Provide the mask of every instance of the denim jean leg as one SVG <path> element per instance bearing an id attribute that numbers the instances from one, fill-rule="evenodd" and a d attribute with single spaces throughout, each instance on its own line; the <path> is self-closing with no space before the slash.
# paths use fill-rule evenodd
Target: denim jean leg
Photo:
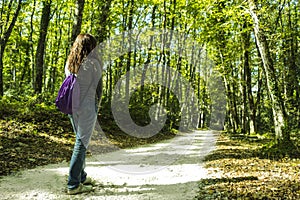
<path id="1" fill-rule="evenodd" d="M 82 183 L 86 180 L 87 174 L 85 171 L 85 162 L 84 160 L 83 167 L 81 173 L 81 183 Z"/>
<path id="2" fill-rule="evenodd" d="M 68 116 L 70 120 L 73 130 L 76 136 L 77 129 L 75 125 L 74 117 L 72 115 L 68 114 Z"/>
<path id="3" fill-rule="evenodd" d="M 76 136 L 76 139 L 72 156 L 71 158 L 69 175 L 68 182 L 68 189 L 74 189 L 78 187 L 81 182 L 81 179 L 86 177 L 86 173 L 84 171 L 84 165 L 85 161 L 86 149 L 85 147 L 78 136 Z"/>

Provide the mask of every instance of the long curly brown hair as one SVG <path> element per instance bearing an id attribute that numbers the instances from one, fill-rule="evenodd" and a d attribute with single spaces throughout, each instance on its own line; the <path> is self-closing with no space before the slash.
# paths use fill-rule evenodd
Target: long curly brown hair
<path id="1" fill-rule="evenodd" d="M 96 39 L 91 35 L 89 34 L 79 34 L 74 42 L 67 60 L 68 66 L 68 70 L 72 73 L 77 74 L 79 70 L 80 66 L 80 65 L 83 61 L 94 48 L 96 47 L 97 43 Z"/>

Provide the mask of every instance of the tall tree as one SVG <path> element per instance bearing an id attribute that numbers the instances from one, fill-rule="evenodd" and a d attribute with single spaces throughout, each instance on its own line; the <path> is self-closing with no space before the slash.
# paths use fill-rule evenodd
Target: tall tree
<path id="1" fill-rule="evenodd" d="M 75 16 L 76 20 L 74 24 L 73 24 L 71 40 L 71 45 L 74 42 L 78 34 L 80 34 L 81 30 L 82 21 L 83 17 L 84 6 L 85 4 L 85 0 L 77 0 L 76 3 L 76 7 Z"/>
<path id="2" fill-rule="evenodd" d="M 131 75 L 130 70 L 131 66 L 132 48 L 132 34 L 131 34 L 133 27 L 133 19 L 135 3 L 134 0 L 130 0 L 129 5 L 128 3 L 129 8 L 128 25 L 128 42 L 129 44 L 127 56 L 126 70 L 127 74 L 126 79 L 126 84 L 125 89 L 126 91 L 125 96 L 126 94 L 126 99 L 130 98 L 129 97 L 130 78 Z"/>
<path id="3" fill-rule="evenodd" d="M 255 0 L 248 0 L 250 13 L 253 20 L 254 32 L 258 49 L 260 53 L 263 64 L 268 92 L 271 102 L 272 106 L 273 116 L 275 130 L 276 140 L 285 140 L 290 141 L 290 136 L 288 131 L 285 131 L 286 127 L 285 126 L 286 124 L 287 114 L 285 110 L 285 106 L 282 98 L 281 93 L 278 82 L 278 80 L 276 77 L 276 72 L 274 67 L 272 58 L 270 54 L 269 45 L 265 34 L 260 24 L 260 20 L 257 14 L 258 9 Z"/>
<path id="4" fill-rule="evenodd" d="M 36 52 L 36 71 L 35 78 L 34 89 L 36 93 L 40 93 L 42 92 L 43 84 L 44 62 L 44 58 L 46 38 L 48 30 L 48 27 L 50 19 L 51 4 L 51 0 L 44 0 L 43 3 L 42 15 L 40 24 L 39 37 L 38 44 Z"/>
<path id="5" fill-rule="evenodd" d="M 97 33 L 96 38 L 100 44 L 101 43 L 107 38 L 109 34 L 109 30 L 108 25 L 110 22 L 110 17 L 109 19 L 111 12 L 112 0 L 104 0 L 102 1 L 101 2 L 101 12 L 99 17 L 99 21 L 96 22 L 98 22 L 96 26 L 97 26 Z"/>
<path id="6" fill-rule="evenodd" d="M 251 32 L 249 30 L 249 25 L 247 21 L 245 21 L 243 25 L 244 32 L 243 30 L 242 34 L 243 52 L 243 63 L 244 67 L 243 78 L 244 82 L 243 83 L 243 101 L 244 105 L 243 128 L 246 134 L 247 133 L 253 133 L 257 132 L 255 122 L 256 124 L 256 118 L 255 120 L 256 113 L 252 92 L 252 80 L 251 76 L 250 59 L 250 36 Z"/>
<path id="7" fill-rule="evenodd" d="M 13 15 L 12 21 L 10 23 L 7 29 L 5 30 L 4 31 L 3 35 L 1 34 L 0 41 L 0 97 L 2 97 L 4 92 L 3 75 L 3 58 L 5 49 L 7 45 L 7 43 L 10 37 L 14 27 L 17 20 L 17 18 L 21 9 L 22 0 L 18 0 L 17 8 L 16 9 Z M 9 15 L 5 17 L 7 17 L 6 22 L 7 23 L 9 22 L 10 14 L 9 10 L 13 8 L 11 8 L 13 1 L 14 0 L 10 0 L 9 5 L 8 11 L 5 12 Z M 1 8 L 4 9 L 4 5 L 3 7 L 4 1 Z M 2 29 L 1 27 L 1 32 L 2 34 Z M 2 26 L 5 27 L 7 26 Z M 2 18 L 2 14 L 1 17 Z M 0 20 L 2 21 L 2 19 Z"/>

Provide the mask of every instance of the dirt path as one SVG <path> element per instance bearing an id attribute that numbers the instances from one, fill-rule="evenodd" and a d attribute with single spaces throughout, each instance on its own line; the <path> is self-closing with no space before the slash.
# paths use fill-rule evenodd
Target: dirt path
<path id="1" fill-rule="evenodd" d="M 68 163 L 62 163 L 54 165 L 49 165 L 30 170 L 24 171 L 14 176 L 7 176 L 0 180 L 0 199 L 59 199 L 103 199 L 108 200 L 113 199 L 118 200 L 122 199 L 127 200 L 144 200 L 148 199 L 155 200 L 166 200 L 170 199 L 175 200 L 194 199 L 198 188 L 197 183 L 201 178 L 208 178 L 207 170 L 203 166 L 203 158 L 211 151 L 215 148 L 215 143 L 216 135 L 211 131 L 195 131 L 195 132 L 176 137 L 174 139 L 155 144 L 132 149 L 121 150 L 110 153 L 99 155 L 94 155 L 86 160 L 86 170 L 88 174 L 99 182 L 94 192 L 74 196 L 70 196 L 65 193 L 66 176 L 68 172 Z"/>

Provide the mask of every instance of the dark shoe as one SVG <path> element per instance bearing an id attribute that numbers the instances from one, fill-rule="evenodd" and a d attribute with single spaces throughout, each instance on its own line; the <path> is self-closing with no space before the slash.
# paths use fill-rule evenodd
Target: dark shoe
<path id="1" fill-rule="evenodd" d="M 86 193 L 92 191 L 93 191 L 93 187 L 92 186 L 88 186 L 81 184 L 76 188 L 71 190 L 70 189 L 66 192 L 70 195 L 73 195 L 82 193 Z"/>

